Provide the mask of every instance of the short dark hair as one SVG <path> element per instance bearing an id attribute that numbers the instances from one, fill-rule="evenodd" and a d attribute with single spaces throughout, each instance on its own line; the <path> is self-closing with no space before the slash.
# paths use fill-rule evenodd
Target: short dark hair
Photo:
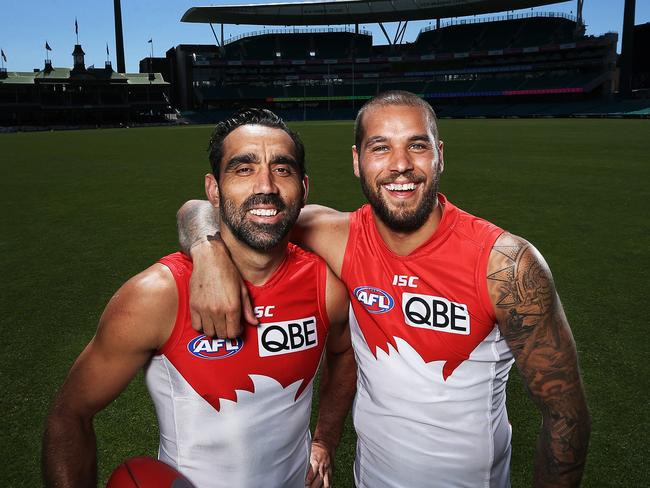
<path id="1" fill-rule="evenodd" d="M 295 155 L 301 179 L 305 176 L 306 172 L 305 167 L 305 153 L 304 146 L 298 134 L 288 128 L 282 119 L 269 110 L 257 108 L 242 108 L 234 113 L 227 119 L 220 122 L 216 125 L 209 142 L 208 150 L 210 163 L 213 175 L 218 179 L 220 171 L 220 165 L 223 154 L 223 142 L 230 133 L 239 127 L 246 125 L 259 125 L 267 127 L 280 129 L 287 133 L 293 141 L 295 148 Z"/>
<path id="2" fill-rule="evenodd" d="M 371 99 L 362 106 L 357 115 L 354 128 L 355 140 L 355 144 L 358 152 L 361 152 L 361 146 L 365 133 L 363 122 L 363 117 L 366 111 L 371 108 L 377 106 L 383 107 L 386 106 L 409 106 L 422 108 L 426 116 L 429 127 L 437 144 L 439 138 L 436 115 L 430 104 L 416 95 L 410 92 L 398 90 L 394 90 L 381 93 Z"/>

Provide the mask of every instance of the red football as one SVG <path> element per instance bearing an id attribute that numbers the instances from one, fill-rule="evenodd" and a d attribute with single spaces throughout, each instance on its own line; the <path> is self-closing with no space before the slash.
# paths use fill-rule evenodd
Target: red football
<path id="1" fill-rule="evenodd" d="M 107 483 L 106 488 L 195 488 L 185 477 L 172 467 L 158 460 L 144 456 L 140 456 L 127 459 L 114 470 Z"/>

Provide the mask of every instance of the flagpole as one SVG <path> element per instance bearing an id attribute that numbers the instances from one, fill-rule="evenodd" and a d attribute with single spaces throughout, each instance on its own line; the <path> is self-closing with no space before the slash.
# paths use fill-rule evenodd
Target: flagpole
<path id="1" fill-rule="evenodd" d="M 78 25 L 77 18 L 75 18 L 75 26 L 76 40 L 76 44 L 79 44 L 78 29 Z"/>

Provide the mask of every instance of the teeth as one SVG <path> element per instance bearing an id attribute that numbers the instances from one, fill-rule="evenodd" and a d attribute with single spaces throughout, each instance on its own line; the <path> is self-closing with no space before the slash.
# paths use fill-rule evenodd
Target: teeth
<path id="1" fill-rule="evenodd" d="M 266 216 L 264 217 L 274 216 L 278 213 L 276 209 L 251 209 L 250 212 L 251 213 L 257 216 Z"/>
<path id="2" fill-rule="evenodd" d="M 385 185 L 385 188 L 390 191 L 401 191 L 414 190 L 416 186 L 415 183 L 411 183 L 399 184 L 392 183 L 392 184 Z"/>

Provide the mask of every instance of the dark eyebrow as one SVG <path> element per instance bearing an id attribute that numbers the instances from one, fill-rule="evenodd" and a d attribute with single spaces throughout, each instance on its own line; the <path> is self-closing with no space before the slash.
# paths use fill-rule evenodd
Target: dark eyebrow
<path id="1" fill-rule="evenodd" d="M 294 157 L 288 154 L 282 154 L 278 155 L 274 155 L 271 159 L 270 164 L 275 165 L 285 164 L 290 166 L 295 169 L 298 169 L 298 164 Z"/>
<path id="2" fill-rule="evenodd" d="M 386 142 L 387 138 L 384 136 L 372 136 L 366 140 L 365 144 L 366 148 L 372 144 L 380 142 Z"/>
<path id="3" fill-rule="evenodd" d="M 365 146 L 367 147 L 375 143 L 379 143 L 386 142 L 390 139 L 386 137 L 378 135 L 379 136 L 372 136 L 366 141 Z M 409 142 L 420 141 L 425 141 L 430 143 L 431 139 L 428 134 L 417 134 L 408 138 Z"/>
<path id="4" fill-rule="evenodd" d="M 253 153 L 247 153 L 243 154 L 238 154 L 230 158 L 226 164 L 224 171 L 228 171 L 232 169 L 241 164 L 254 163 L 258 163 L 258 157 Z"/>
<path id="5" fill-rule="evenodd" d="M 416 141 L 424 141 L 431 142 L 431 139 L 428 134 L 422 134 L 418 135 L 415 135 L 409 138 L 410 143 L 411 142 Z"/>

